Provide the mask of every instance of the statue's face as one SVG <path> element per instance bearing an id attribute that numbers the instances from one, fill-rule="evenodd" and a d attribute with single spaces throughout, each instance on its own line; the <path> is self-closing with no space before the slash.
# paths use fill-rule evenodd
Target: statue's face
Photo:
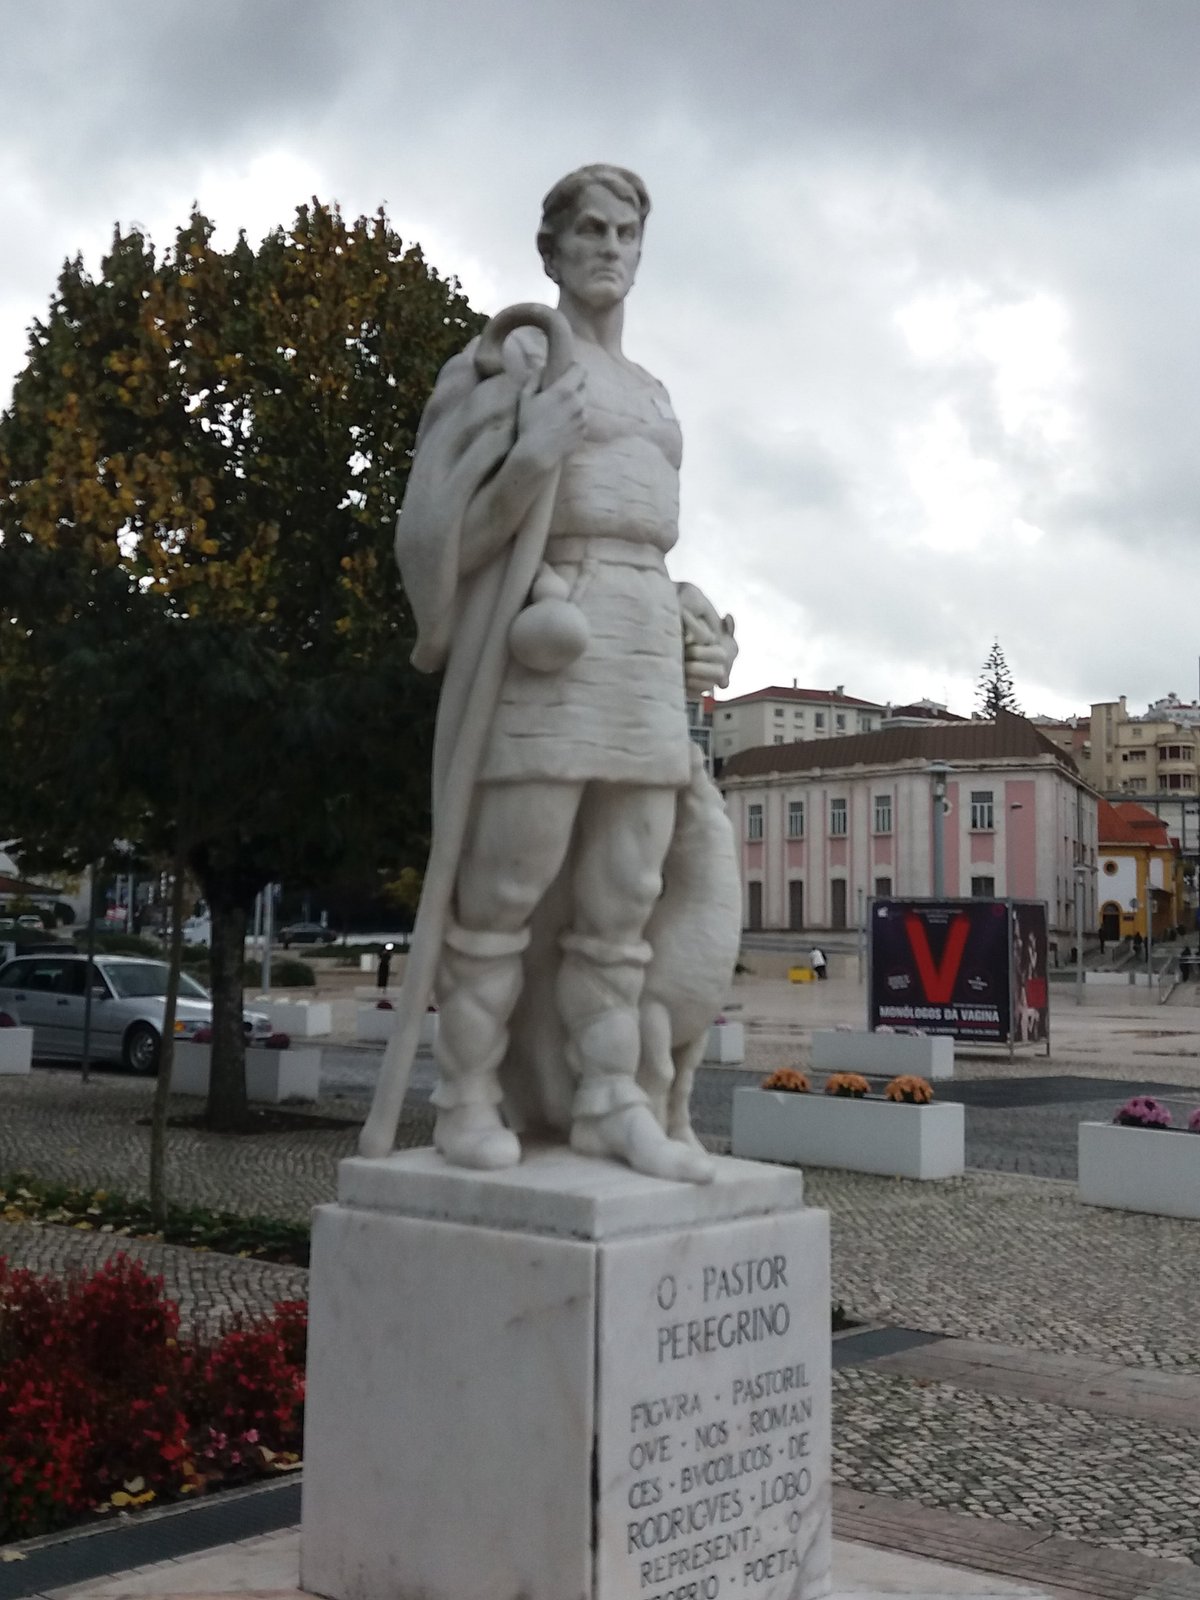
<path id="1" fill-rule="evenodd" d="M 564 294 L 593 309 L 604 309 L 622 301 L 633 284 L 641 251 L 641 224 L 637 209 L 601 185 L 593 184 L 583 190 L 571 220 L 557 237 L 547 270 Z"/>

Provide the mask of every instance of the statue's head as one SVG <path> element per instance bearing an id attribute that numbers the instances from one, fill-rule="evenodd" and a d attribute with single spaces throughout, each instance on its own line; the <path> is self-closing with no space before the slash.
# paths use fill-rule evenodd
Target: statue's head
<path id="1" fill-rule="evenodd" d="M 597 163 L 578 168 L 558 181 L 546 195 L 536 242 L 547 273 L 556 282 L 560 281 L 558 257 L 559 241 L 576 221 L 581 207 L 590 193 L 598 189 L 605 192 L 608 208 L 614 199 L 626 212 L 626 226 L 635 229 L 633 266 L 639 253 L 645 221 L 650 209 L 650 200 L 644 184 L 638 176 L 627 169 L 609 164 Z"/>

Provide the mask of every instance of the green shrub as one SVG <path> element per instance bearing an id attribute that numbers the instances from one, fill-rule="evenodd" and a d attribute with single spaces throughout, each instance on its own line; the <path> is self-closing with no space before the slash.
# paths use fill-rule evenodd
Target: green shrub
<path id="1" fill-rule="evenodd" d="M 273 958 L 271 966 L 271 982 L 273 987 L 315 987 L 316 981 L 314 969 L 306 963 L 293 957 Z M 243 984 L 256 989 L 261 986 L 262 974 L 262 962 L 256 959 L 245 963 L 243 969 Z"/>
<path id="2" fill-rule="evenodd" d="M 316 981 L 314 969 L 306 962 L 293 958 L 284 958 L 272 962 L 272 983 L 284 987 L 314 987 Z"/>
<path id="3" fill-rule="evenodd" d="M 143 936 L 118 932 L 105 932 L 97 931 L 94 936 L 94 948 L 97 953 L 143 956 L 163 960 L 164 954 L 162 945 L 156 941 Z M 74 935 L 78 948 L 86 948 L 86 930 Z"/>

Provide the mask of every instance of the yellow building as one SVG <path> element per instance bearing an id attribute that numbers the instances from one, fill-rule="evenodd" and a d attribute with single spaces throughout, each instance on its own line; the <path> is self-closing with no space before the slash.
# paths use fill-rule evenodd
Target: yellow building
<path id="1" fill-rule="evenodd" d="M 1152 906 L 1151 934 L 1156 941 L 1183 924 L 1184 910 L 1182 861 L 1177 841 L 1170 837 L 1165 823 L 1139 803 L 1099 801 L 1097 822 L 1099 867 L 1096 896 L 1102 937 L 1113 942 L 1147 933 L 1147 904 Z"/>

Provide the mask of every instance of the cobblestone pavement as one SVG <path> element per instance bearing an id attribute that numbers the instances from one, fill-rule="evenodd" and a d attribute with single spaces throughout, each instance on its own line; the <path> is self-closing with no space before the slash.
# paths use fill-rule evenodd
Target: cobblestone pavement
<path id="1" fill-rule="evenodd" d="M 1128 1366 L 1200 1373 L 1200 1240 L 1195 1223 L 1080 1205 L 1071 1184 L 982 1172 L 935 1184 L 811 1169 L 805 1175 L 807 1198 L 832 1213 L 834 1296 L 860 1317 L 957 1336 L 1100 1358 Z"/>
<path id="2" fill-rule="evenodd" d="M 846 1368 L 834 1374 L 834 1482 L 990 1519 L 1051 1528 L 1060 1535 L 1170 1560 L 1200 1561 L 1200 1453 L 1196 1434 L 1029 1400 L 1021 1396 L 981 1393 L 946 1383 L 922 1384 L 863 1368 Z"/>
<path id="3" fill-rule="evenodd" d="M 179 1304 L 183 1331 L 198 1334 L 213 1333 L 238 1316 L 249 1317 L 267 1312 L 277 1301 L 307 1298 L 308 1273 L 304 1268 L 288 1267 L 134 1239 L 79 1232 L 69 1228 L 0 1222 L 0 1255 L 15 1265 L 62 1277 L 90 1273 L 118 1252 L 140 1260 L 149 1272 L 163 1277 L 166 1295 Z"/>
<path id="4" fill-rule="evenodd" d="M 833 1294 L 858 1316 L 1003 1348 L 1014 1358 L 976 1371 L 968 1358 L 945 1380 L 932 1369 L 885 1362 L 841 1369 L 835 1387 L 838 1492 L 860 1491 L 865 1502 L 911 1506 L 913 1517 L 965 1513 L 981 1527 L 1043 1528 L 1068 1541 L 1160 1558 L 1172 1572 L 1200 1557 L 1200 1279 L 1196 1224 L 1081 1207 L 1070 1183 L 980 1170 L 946 1183 L 917 1183 L 812 1169 L 806 1176 L 808 1197 L 833 1216 Z M 0 1079 L 0 1167 L 132 1191 L 144 1188 L 148 1133 L 137 1121 L 149 1109 L 150 1084 L 106 1074 L 82 1088 L 74 1072 L 38 1071 L 25 1079 Z M 173 1198 L 207 1205 L 296 1218 L 333 1196 L 337 1161 L 353 1148 L 363 1069 L 348 1055 L 320 1110 L 346 1116 L 346 1127 L 235 1139 L 173 1129 L 169 1169 Z M 304 1291 L 303 1271 L 59 1229 L 10 1225 L 0 1228 L 0 1252 L 55 1271 L 96 1261 L 116 1248 L 129 1248 L 165 1277 L 190 1318 L 203 1324 L 228 1308 L 249 1311 Z M 1152 1405 L 1129 1386 L 1115 1406 L 1100 1380 L 1077 1381 L 1063 1400 L 1029 1377 L 1028 1363 L 1037 1352 L 1115 1374 L 1182 1386 L 1177 1416 Z M 1071 1128 L 1090 1101 L 1061 1107 L 971 1108 L 971 1118 L 988 1117 L 1000 1145 L 1055 1122 Z M 726 1105 L 732 1083 L 757 1079 L 757 1064 L 746 1074 L 706 1073 L 697 1111 L 702 1127 Z M 427 1140 L 430 1114 L 420 1107 L 406 1118 L 406 1142 Z M 1041 1057 L 1011 1076 L 1065 1074 L 1062 1062 Z M 1004 1075 L 988 1064 L 959 1075 L 967 1083 Z M 1159 1061 L 1155 1078 L 1174 1079 L 1177 1067 Z M 1086 1077 L 1117 1077 L 1091 1060 Z"/>

